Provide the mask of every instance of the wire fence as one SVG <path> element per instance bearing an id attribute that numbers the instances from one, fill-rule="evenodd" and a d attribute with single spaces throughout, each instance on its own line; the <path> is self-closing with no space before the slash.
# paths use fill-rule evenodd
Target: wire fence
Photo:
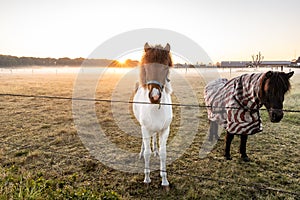
<path id="1" fill-rule="evenodd" d="M 256 189 L 262 191 L 268 191 L 275 192 L 292 195 L 296 197 L 300 197 L 300 193 L 298 192 L 286 190 L 279 188 L 275 188 L 258 183 L 252 182 L 254 183 L 249 184 L 226 180 L 224 179 L 219 179 L 206 176 L 202 176 L 189 174 L 185 173 L 179 173 L 170 171 L 171 174 L 200 180 L 201 181 L 212 181 L 221 184 L 234 185 L 249 188 Z M 116 103 L 139 104 L 151 104 L 148 102 L 136 102 L 132 101 L 112 100 L 108 99 L 86 98 L 79 98 L 58 96 L 38 95 L 20 94 L 4 93 L 0 93 L 0 96 L 5 97 L 9 97 L 32 98 L 39 98 L 57 100 L 85 101 L 103 102 L 112 103 Z M 79 156 L 62 153 L 63 152 L 54 151 L 48 148 L 49 149 L 43 149 L 43 153 L 53 154 L 76 159 L 81 160 L 89 160 L 94 158 L 87 156 Z M 27 149 L 33 150 L 34 146 L 30 145 L 23 145 L 4 141 L 0 141 L 0 144 L 4 145 L 8 145 L 16 148 L 10 152 L 17 151 Z M 175 103 L 169 104 L 165 103 L 161 103 L 161 105 L 165 105 L 183 107 L 207 108 L 211 106 L 207 106 L 198 104 L 185 104 Z M 286 112 L 300 113 L 300 110 L 295 110 L 287 109 L 282 111 Z M 234 107 L 219 107 L 217 108 L 230 109 L 239 109 Z M 131 165 L 127 162 L 126 165 L 135 168 L 138 166 Z M 116 162 L 110 162 L 110 164 L 121 164 Z M 157 171 L 159 170 L 153 169 L 149 169 L 152 171 Z M 265 108 L 260 110 L 266 110 Z"/>
<path id="2" fill-rule="evenodd" d="M 58 96 L 40 95 L 22 94 L 4 93 L 0 93 L 0 96 L 14 97 L 29 98 L 33 98 L 52 99 L 62 100 L 81 101 L 91 101 L 98 102 L 117 103 L 136 104 L 152 104 L 149 102 L 141 102 L 133 101 L 117 100 L 107 99 L 87 98 L 68 97 Z M 198 104 L 191 104 L 173 103 L 160 103 L 160 105 L 174 106 L 179 107 L 185 107 L 204 108 L 208 108 L 227 109 L 240 109 L 240 107 L 223 107 L 209 106 Z M 287 112 L 296 113 L 300 113 L 300 110 L 290 109 L 282 109 L 282 111 Z M 247 110 L 252 111 L 257 111 L 257 109 L 253 109 L 247 108 Z M 258 110 L 262 110 L 266 111 L 268 109 L 262 108 Z"/>

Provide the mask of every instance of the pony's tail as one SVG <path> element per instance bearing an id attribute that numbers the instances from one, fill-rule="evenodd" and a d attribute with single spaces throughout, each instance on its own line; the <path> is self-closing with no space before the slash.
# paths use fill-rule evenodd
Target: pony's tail
<path id="1" fill-rule="evenodd" d="M 209 121 L 210 125 L 207 136 L 202 145 L 199 153 L 199 157 L 202 159 L 206 157 L 212 151 L 220 136 L 219 133 L 219 126 L 217 122 L 215 121 Z"/>

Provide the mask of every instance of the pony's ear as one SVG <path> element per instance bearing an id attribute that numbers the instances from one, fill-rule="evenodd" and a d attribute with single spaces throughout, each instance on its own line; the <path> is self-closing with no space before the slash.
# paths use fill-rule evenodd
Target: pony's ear
<path id="1" fill-rule="evenodd" d="M 145 53 L 148 49 L 150 49 L 151 48 L 149 44 L 148 43 L 147 41 L 144 46 Z"/>
<path id="2" fill-rule="evenodd" d="M 273 74 L 273 72 L 272 71 L 268 71 L 265 76 L 266 79 L 270 78 Z"/>
<path id="3" fill-rule="evenodd" d="M 289 80 L 293 75 L 294 73 L 294 71 L 290 72 L 285 75 L 288 77 Z"/>
<path id="4" fill-rule="evenodd" d="M 168 52 L 170 52 L 170 45 L 171 44 L 167 43 L 164 49 L 165 50 Z"/>

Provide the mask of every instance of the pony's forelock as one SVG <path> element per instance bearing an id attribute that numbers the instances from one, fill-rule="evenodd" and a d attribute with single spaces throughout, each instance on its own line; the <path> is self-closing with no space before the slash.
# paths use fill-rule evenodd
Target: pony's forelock
<path id="1" fill-rule="evenodd" d="M 151 46 L 145 50 L 141 60 L 140 64 L 143 65 L 151 63 L 157 63 L 167 65 L 171 67 L 173 66 L 173 63 L 171 54 L 169 51 L 165 50 L 163 46 L 159 45 L 154 45 L 156 46 Z"/>

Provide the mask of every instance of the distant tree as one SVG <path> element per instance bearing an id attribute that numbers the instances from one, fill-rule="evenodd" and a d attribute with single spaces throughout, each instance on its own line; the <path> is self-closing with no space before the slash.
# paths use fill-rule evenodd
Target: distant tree
<path id="1" fill-rule="evenodd" d="M 57 59 L 53 58 L 48 58 L 50 57 L 46 58 L 45 59 L 46 65 L 49 66 L 55 66 L 57 61 Z"/>
<path id="2" fill-rule="evenodd" d="M 113 60 L 109 65 L 109 67 L 120 67 L 121 65 L 119 61 L 115 60 Z"/>
<path id="3" fill-rule="evenodd" d="M 19 64 L 18 57 L 6 55 L 0 55 L 0 66 L 7 67 L 18 66 Z"/>
<path id="4" fill-rule="evenodd" d="M 139 61 L 128 59 L 127 59 L 124 64 L 124 67 L 133 67 L 138 66 L 139 62 Z"/>
<path id="5" fill-rule="evenodd" d="M 264 55 L 263 57 L 260 51 L 259 52 L 259 53 L 255 55 L 250 56 L 252 57 L 252 62 L 249 63 L 250 68 L 251 67 L 255 67 L 255 68 L 259 67 L 259 66 L 262 62 L 264 58 Z"/>
<path id="6" fill-rule="evenodd" d="M 59 58 L 57 61 L 57 65 L 70 65 L 71 63 L 71 59 L 67 57 L 63 57 L 65 58 Z"/>
<path id="7" fill-rule="evenodd" d="M 139 61 L 129 59 L 123 64 L 122 64 L 115 60 L 103 59 L 90 59 L 92 58 L 86 59 L 81 57 L 79 58 L 71 59 L 67 57 L 59 58 L 60 59 L 51 58 L 23 57 L 19 57 L 7 55 L 1 55 L 0 53 L 0 67 L 4 67 L 25 66 L 32 66 L 36 65 L 37 66 L 77 66 L 84 65 L 88 66 L 107 67 L 105 66 L 114 67 L 133 67 L 138 66 L 139 62 Z"/>
<path id="8" fill-rule="evenodd" d="M 73 65 L 77 66 L 82 65 L 82 64 L 85 59 L 81 57 L 79 58 L 75 58 L 73 61 Z"/>

